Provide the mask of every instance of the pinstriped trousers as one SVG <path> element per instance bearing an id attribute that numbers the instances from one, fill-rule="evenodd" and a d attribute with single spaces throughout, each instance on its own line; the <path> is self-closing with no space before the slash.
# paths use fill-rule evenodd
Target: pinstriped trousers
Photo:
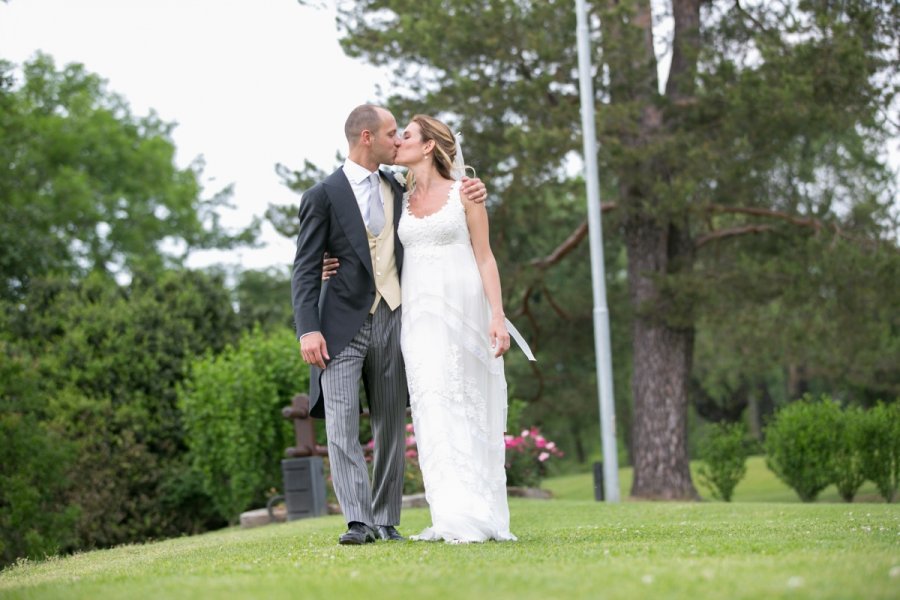
<path id="1" fill-rule="evenodd" d="M 328 451 L 333 487 L 347 523 L 356 521 L 371 525 L 399 525 L 405 463 L 405 432 L 407 385 L 400 345 L 401 306 L 392 312 L 383 299 L 346 348 L 334 357 L 323 372 L 321 380 L 324 403 Z M 360 402 L 359 385 L 361 378 L 365 383 L 374 443 L 373 480 L 371 484 L 359 437 Z"/>

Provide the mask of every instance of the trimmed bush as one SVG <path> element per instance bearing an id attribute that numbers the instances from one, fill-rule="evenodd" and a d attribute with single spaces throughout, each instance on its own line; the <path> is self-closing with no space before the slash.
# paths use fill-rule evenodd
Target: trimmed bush
<path id="1" fill-rule="evenodd" d="M 701 482 L 709 488 L 714 498 L 730 502 L 736 486 L 746 473 L 747 449 L 745 445 L 746 427 L 741 423 L 717 423 L 712 425 L 700 444 L 700 457 L 703 462 L 698 471 Z"/>
<path id="2" fill-rule="evenodd" d="M 896 496 L 900 474 L 900 403 L 887 404 L 880 402 L 864 414 L 861 420 L 859 439 L 861 453 L 862 471 L 865 478 L 874 482 L 881 496 L 888 502 L 892 502 Z"/>
<path id="3" fill-rule="evenodd" d="M 818 401 L 807 395 L 779 410 L 765 430 L 766 464 L 777 476 L 796 492 L 803 502 L 812 502 L 834 479 L 835 450 L 839 442 L 838 430 L 843 416 L 839 404 L 824 394 Z"/>
<path id="4" fill-rule="evenodd" d="M 842 412 L 842 417 L 838 424 L 836 445 L 834 453 L 834 483 L 841 497 L 848 502 L 852 502 L 857 492 L 866 479 L 863 472 L 862 433 L 863 420 L 868 416 L 860 407 L 848 407 Z"/>

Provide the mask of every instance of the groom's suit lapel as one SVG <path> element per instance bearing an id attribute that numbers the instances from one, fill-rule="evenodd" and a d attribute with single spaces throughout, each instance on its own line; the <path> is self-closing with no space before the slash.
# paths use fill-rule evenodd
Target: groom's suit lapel
<path id="1" fill-rule="evenodd" d="M 394 177 L 389 171 L 379 170 L 381 177 L 387 181 L 392 192 L 393 200 L 393 220 L 395 231 L 396 232 L 399 225 L 402 207 L 403 188 L 399 184 Z"/>
<path id="2" fill-rule="evenodd" d="M 365 225 L 358 205 L 349 182 L 341 167 L 322 182 L 326 188 L 336 216 L 352 247 L 359 257 L 369 274 L 374 278 L 371 257 Z"/>
<path id="3" fill-rule="evenodd" d="M 386 179 L 392 192 L 394 209 L 393 214 L 395 253 L 395 261 L 399 272 L 402 268 L 403 254 L 403 247 L 398 234 L 401 215 L 403 208 L 403 196 L 405 192 L 405 187 L 401 185 L 391 171 L 380 170 L 381 176 Z"/>

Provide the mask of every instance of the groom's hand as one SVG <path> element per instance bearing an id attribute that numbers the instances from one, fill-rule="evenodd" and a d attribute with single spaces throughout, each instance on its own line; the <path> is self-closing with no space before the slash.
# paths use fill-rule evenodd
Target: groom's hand
<path id="1" fill-rule="evenodd" d="M 320 332 L 314 332 L 303 336 L 300 341 L 301 351 L 301 356 L 307 364 L 315 365 L 322 369 L 326 367 L 325 361 L 330 359 L 327 349 L 327 346 L 324 338 Z"/>
<path id="2" fill-rule="evenodd" d="M 485 201 L 487 197 L 486 185 L 478 178 L 470 178 L 464 175 L 461 180 L 462 184 L 460 191 L 472 202 L 481 203 Z"/>

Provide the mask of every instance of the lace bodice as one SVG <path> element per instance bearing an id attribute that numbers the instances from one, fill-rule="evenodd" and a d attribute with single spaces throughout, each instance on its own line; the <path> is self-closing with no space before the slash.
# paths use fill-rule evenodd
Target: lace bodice
<path id="1" fill-rule="evenodd" d="M 445 204 L 436 212 L 423 217 L 416 217 L 409 211 L 409 198 L 407 193 L 403 198 L 403 210 L 398 229 L 398 235 L 406 253 L 422 248 L 455 244 L 470 244 L 470 240 L 465 212 L 459 192 L 461 182 L 456 180 L 451 187 Z"/>

